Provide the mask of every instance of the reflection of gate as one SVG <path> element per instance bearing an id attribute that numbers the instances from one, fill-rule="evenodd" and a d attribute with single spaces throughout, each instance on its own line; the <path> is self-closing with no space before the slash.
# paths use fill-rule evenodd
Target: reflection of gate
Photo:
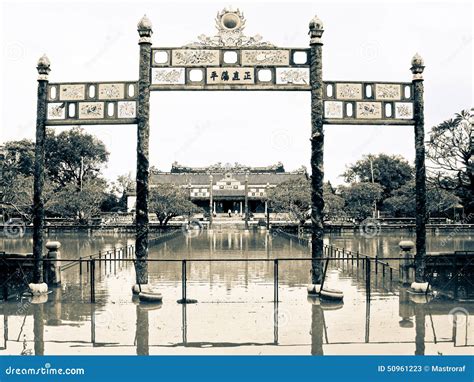
<path id="1" fill-rule="evenodd" d="M 140 52 L 138 81 L 63 83 L 49 83 L 50 62 L 44 55 L 38 62 L 38 92 L 35 167 L 34 206 L 34 252 L 37 266 L 36 279 L 41 280 L 41 261 L 43 242 L 44 210 L 42 192 L 43 187 L 45 126 L 107 124 L 137 124 L 136 236 L 137 281 L 147 283 L 147 262 L 148 246 L 149 108 L 149 91 L 192 90 L 247 90 L 308 91 L 311 95 L 312 245 L 312 266 L 313 284 L 321 284 L 321 259 L 323 252 L 323 172 L 324 124 L 391 125 L 415 125 L 417 236 L 417 276 L 422 277 L 422 260 L 425 253 L 426 229 L 423 94 L 423 60 L 416 54 L 412 61 L 413 82 L 322 81 L 322 35 L 324 31 L 322 22 L 316 17 L 309 22 L 310 48 L 279 48 L 262 40 L 260 36 L 246 37 L 243 32 L 246 20 L 240 11 L 224 9 L 216 17 L 217 35 L 209 37 L 202 34 L 197 42 L 177 48 L 151 48 L 152 24 L 143 16 L 138 25 Z"/>

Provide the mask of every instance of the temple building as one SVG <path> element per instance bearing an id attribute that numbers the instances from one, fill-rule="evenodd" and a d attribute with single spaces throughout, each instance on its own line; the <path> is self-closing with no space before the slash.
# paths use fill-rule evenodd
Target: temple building
<path id="1" fill-rule="evenodd" d="M 256 214 L 266 214 L 268 210 L 266 198 L 268 190 L 283 182 L 307 176 L 307 170 L 303 167 L 295 172 L 286 172 L 282 163 L 266 167 L 250 167 L 241 165 L 237 163 L 233 165 L 228 164 L 224 165 L 220 163 L 206 167 L 189 167 L 180 165 L 174 162 L 170 172 L 150 171 L 150 188 L 159 184 L 168 184 L 187 189 L 191 200 L 205 211 L 210 212 L 211 204 L 214 214 L 225 214 L 231 211 L 233 215 L 243 215 L 245 211 L 245 194 L 248 198 L 249 213 Z M 135 207 L 136 197 L 134 193 L 130 192 L 127 199 L 127 208 L 130 213 Z"/>

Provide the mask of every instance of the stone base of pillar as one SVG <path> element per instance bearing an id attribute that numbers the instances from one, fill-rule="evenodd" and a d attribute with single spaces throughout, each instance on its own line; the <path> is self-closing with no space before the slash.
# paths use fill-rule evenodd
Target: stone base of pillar
<path id="1" fill-rule="evenodd" d="M 321 285 L 317 284 L 309 284 L 307 287 L 307 291 L 309 296 L 318 296 L 320 295 Z"/>
<path id="2" fill-rule="evenodd" d="M 428 282 L 412 282 L 410 286 L 410 292 L 419 293 L 426 293 L 429 287 Z"/>
<path id="3" fill-rule="evenodd" d="M 30 283 L 28 286 L 33 296 L 45 295 L 48 294 L 48 287 L 46 283 Z"/>
<path id="4" fill-rule="evenodd" d="M 151 288 L 148 284 L 136 284 L 132 286 L 132 292 L 134 295 L 138 295 L 141 292 L 153 292 Z"/>

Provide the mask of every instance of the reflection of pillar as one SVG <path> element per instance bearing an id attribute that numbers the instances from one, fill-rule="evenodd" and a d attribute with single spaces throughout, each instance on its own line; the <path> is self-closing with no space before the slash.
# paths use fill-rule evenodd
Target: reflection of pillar
<path id="1" fill-rule="evenodd" d="M 415 338 L 416 346 L 415 351 L 415 355 L 425 355 L 425 303 L 415 303 L 414 309 L 415 311 L 415 329 L 416 333 Z"/>
<path id="2" fill-rule="evenodd" d="M 183 346 L 186 346 L 187 344 L 187 315 L 186 304 L 182 304 L 182 340 Z"/>
<path id="3" fill-rule="evenodd" d="M 425 149 L 424 142 L 425 138 L 424 129 L 424 106 L 423 95 L 424 91 L 423 84 L 423 79 L 424 61 L 417 53 L 413 58 L 411 63 L 412 65 L 411 70 L 413 74 L 413 113 L 415 136 L 415 148 L 416 152 L 415 159 L 416 185 L 416 244 L 415 267 L 415 282 L 424 282 L 425 276 L 426 236 L 426 224 L 427 220 L 426 201 L 426 180 L 425 157 Z"/>
<path id="4" fill-rule="evenodd" d="M 320 305 L 313 304 L 311 306 L 312 310 L 311 331 L 311 355 L 324 355 L 323 346 L 324 322 L 324 313 Z"/>
<path id="5" fill-rule="evenodd" d="M 34 351 L 35 355 L 44 355 L 44 307 L 42 303 L 33 305 L 33 310 L 34 326 L 33 330 L 34 334 Z"/>
<path id="6" fill-rule="evenodd" d="M 249 227 L 248 223 L 249 217 L 248 195 L 248 174 L 246 174 L 245 177 L 245 228 L 247 231 Z"/>
<path id="7" fill-rule="evenodd" d="M 212 228 L 213 218 L 213 177 L 214 176 L 210 175 L 209 195 L 210 195 L 209 210 L 210 215 L 209 220 L 210 218 L 209 224 L 209 228 Z"/>
<path id="8" fill-rule="evenodd" d="M 310 22 L 309 26 L 310 32 L 310 45 L 311 49 L 310 58 L 311 111 L 311 175 L 311 210 L 312 232 L 312 284 L 320 285 L 322 281 L 322 266 L 320 258 L 323 257 L 323 237 L 324 233 L 323 222 L 323 211 L 324 207 L 323 190 L 324 169 L 323 164 L 324 140 L 323 115 L 323 92 L 322 69 L 322 44 L 321 37 L 324 31 L 322 22 L 319 18 L 315 17 Z"/>
<path id="9" fill-rule="evenodd" d="M 137 162 L 136 185 L 136 256 L 137 260 L 135 264 L 137 284 L 147 284 L 148 280 L 148 265 L 146 261 L 148 257 L 148 237 L 149 229 L 148 206 L 149 182 L 149 109 L 151 65 L 151 44 L 152 26 L 150 20 L 144 16 L 140 21 L 138 26 L 140 53 L 138 88 L 137 131 Z"/>
<path id="10" fill-rule="evenodd" d="M 400 288 L 399 293 L 399 317 L 402 319 L 399 322 L 399 326 L 403 328 L 413 328 L 413 323 L 412 318 L 414 314 L 413 310 L 413 306 L 409 299 L 409 294 L 405 288 Z"/>
<path id="11" fill-rule="evenodd" d="M 43 265 L 41 261 L 43 257 L 44 223 L 44 200 L 43 196 L 44 176 L 44 156 L 46 132 L 47 102 L 48 75 L 50 71 L 50 64 L 49 60 L 45 55 L 39 59 L 37 67 L 38 73 L 37 108 L 36 131 L 34 178 L 33 211 L 33 235 L 34 279 L 34 283 L 43 283 Z"/>
<path id="12" fill-rule="evenodd" d="M 137 355 L 149 355 L 149 326 L 148 311 L 137 305 L 136 308 L 136 351 Z"/>

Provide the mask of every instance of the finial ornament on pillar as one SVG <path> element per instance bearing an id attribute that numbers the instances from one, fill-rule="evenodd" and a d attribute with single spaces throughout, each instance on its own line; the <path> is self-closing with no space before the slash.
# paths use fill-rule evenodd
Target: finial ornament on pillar
<path id="1" fill-rule="evenodd" d="M 309 23 L 309 30 L 308 34 L 310 35 L 310 45 L 317 44 L 322 44 L 321 38 L 324 31 L 323 24 L 321 20 L 316 16 L 314 16 Z"/>
<path id="2" fill-rule="evenodd" d="M 139 40 L 139 44 L 143 43 L 147 43 L 151 44 L 152 43 L 151 38 L 152 32 L 153 34 L 152 28 L 152 24 L 151 22 L 145 14 L 140 20 L 137 25 L 137 30 L 139 34 L 140 38 Z"/>
<path id="3" fill-rule="evenodd" d="M 38 61 L 37 66 L 38 76 L 38 80 L 48 80 L 48 75 L 51 69 L 50 68 L 50 61 L 47 56 L 43 54 Z"/>
<path id="4" fill-rule="evenodd" d="M 423 72 L 425 67 L 423 58 L 417 53 L 413 56 L 411 63 L 412 67 L 411 65 L 410 71 L 411 70 L 413 74 L 413 80 L 423 80 Z"/>

